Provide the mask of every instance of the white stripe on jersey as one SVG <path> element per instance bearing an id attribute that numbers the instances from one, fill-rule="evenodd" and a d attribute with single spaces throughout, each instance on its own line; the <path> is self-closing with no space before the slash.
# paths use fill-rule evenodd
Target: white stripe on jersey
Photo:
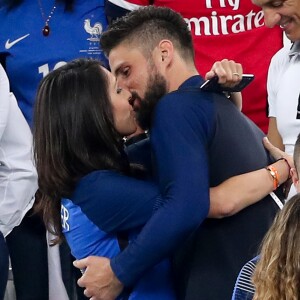
<path id="1" fill-rule="evenodd" d="M 109 2 L 115 5 L 123 8 L 130 11 L 135 10 L 143 6 L 135 4 L 133 4 L 123 0 L 110 0 L 107 2 Z"/>
<path id="2" fill-rule="evenodd" d="M 240 274 L 235 288 L 238 289 L 249 292 L 254 294 L 255 293 L 255 289 L 253 284 L 252 281 L 252 275 L 253 275 L 256 264 L 251 261 L 249 261 L 243 268 Z"/>

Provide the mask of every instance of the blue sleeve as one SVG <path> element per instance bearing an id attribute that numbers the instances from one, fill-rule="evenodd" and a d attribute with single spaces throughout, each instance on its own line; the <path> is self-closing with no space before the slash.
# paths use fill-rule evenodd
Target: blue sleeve
<path id="1" fill-rule="evenodd" d="M 181 105 L 186 99 L 179 97 L 173 98 L 171 94 L 159 103 L 155 113 L 155 117 L 151 131 L 151 142 L 158 174 L 159 187 L 163 198 L 163 204 L 153 215 L 145 226 L 136 240 L 132 243 L 120 254 L 111 260 L 111 265 L 117 277 L 127 286 L 132 285 L 142 273 L 168 255 L 194 231 L 206 217 L 209 209 L 209 181 L 207 149 L 211 133 L 212 124 L 212 109 L 200 103 L 188 105 Z"/>
<path id="2" fill-rule="evenodd" d="M 99 172 L 94 172 L 88 179 L 81 182 L 72 198 L 73 202 L 81 207 L 82 211 L 88 216 L 91 221 L 104 231 L 109 233 L 113 233 L 121 231 L 125 231 L 143 226 L 151 216 L 153 212 L 154 203 L 160 198 L 157 186 L 152 183 L 132 178 L 116 173 L 108 171 L 106 172 Z"/>

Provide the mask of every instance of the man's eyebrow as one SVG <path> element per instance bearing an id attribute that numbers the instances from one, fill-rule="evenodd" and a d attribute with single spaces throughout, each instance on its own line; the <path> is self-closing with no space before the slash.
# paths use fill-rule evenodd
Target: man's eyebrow
<path id="1" fill-rule="evenodd" d="M 266 1 L 264 4 L 265 6 L 269 6 L 270 5 L 275 1 L 272 0 L 268 0 L 270 1 Z"/>
<path id="2" fill-rule="evenodd" d="M 272 4 L 277 0 L 270 0 L 266 2 L 265 1 L 264 6 L 268 6 L 267 7 L 274 5 Z M 282 3 L 285 1 L 282 1 L 284 0 L 280 1 Z"/>

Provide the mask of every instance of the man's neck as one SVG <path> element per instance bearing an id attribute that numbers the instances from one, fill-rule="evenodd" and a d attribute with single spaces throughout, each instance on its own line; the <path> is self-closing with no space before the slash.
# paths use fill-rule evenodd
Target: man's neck
<path id="1" fill-rule="evenodd" d="M 169 87 L 168 91 L 171 92 L 178 89 L 185 81 L 191 77 L 199 74 L 194 65 L 190 66 L 189 66 L 183 62 L 173 66 L 168 75 L 168 79 Z"/>

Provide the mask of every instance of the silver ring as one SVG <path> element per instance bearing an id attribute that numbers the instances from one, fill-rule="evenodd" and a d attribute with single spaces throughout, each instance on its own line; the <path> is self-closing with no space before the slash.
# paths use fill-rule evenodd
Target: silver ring
<path id="1" fill-rule="evenodd" d="M 239 79 L 241 76 L 239 73 L 235 72 L 233 72 L 232 75 L 234 75 L 238 76 Z"/>

